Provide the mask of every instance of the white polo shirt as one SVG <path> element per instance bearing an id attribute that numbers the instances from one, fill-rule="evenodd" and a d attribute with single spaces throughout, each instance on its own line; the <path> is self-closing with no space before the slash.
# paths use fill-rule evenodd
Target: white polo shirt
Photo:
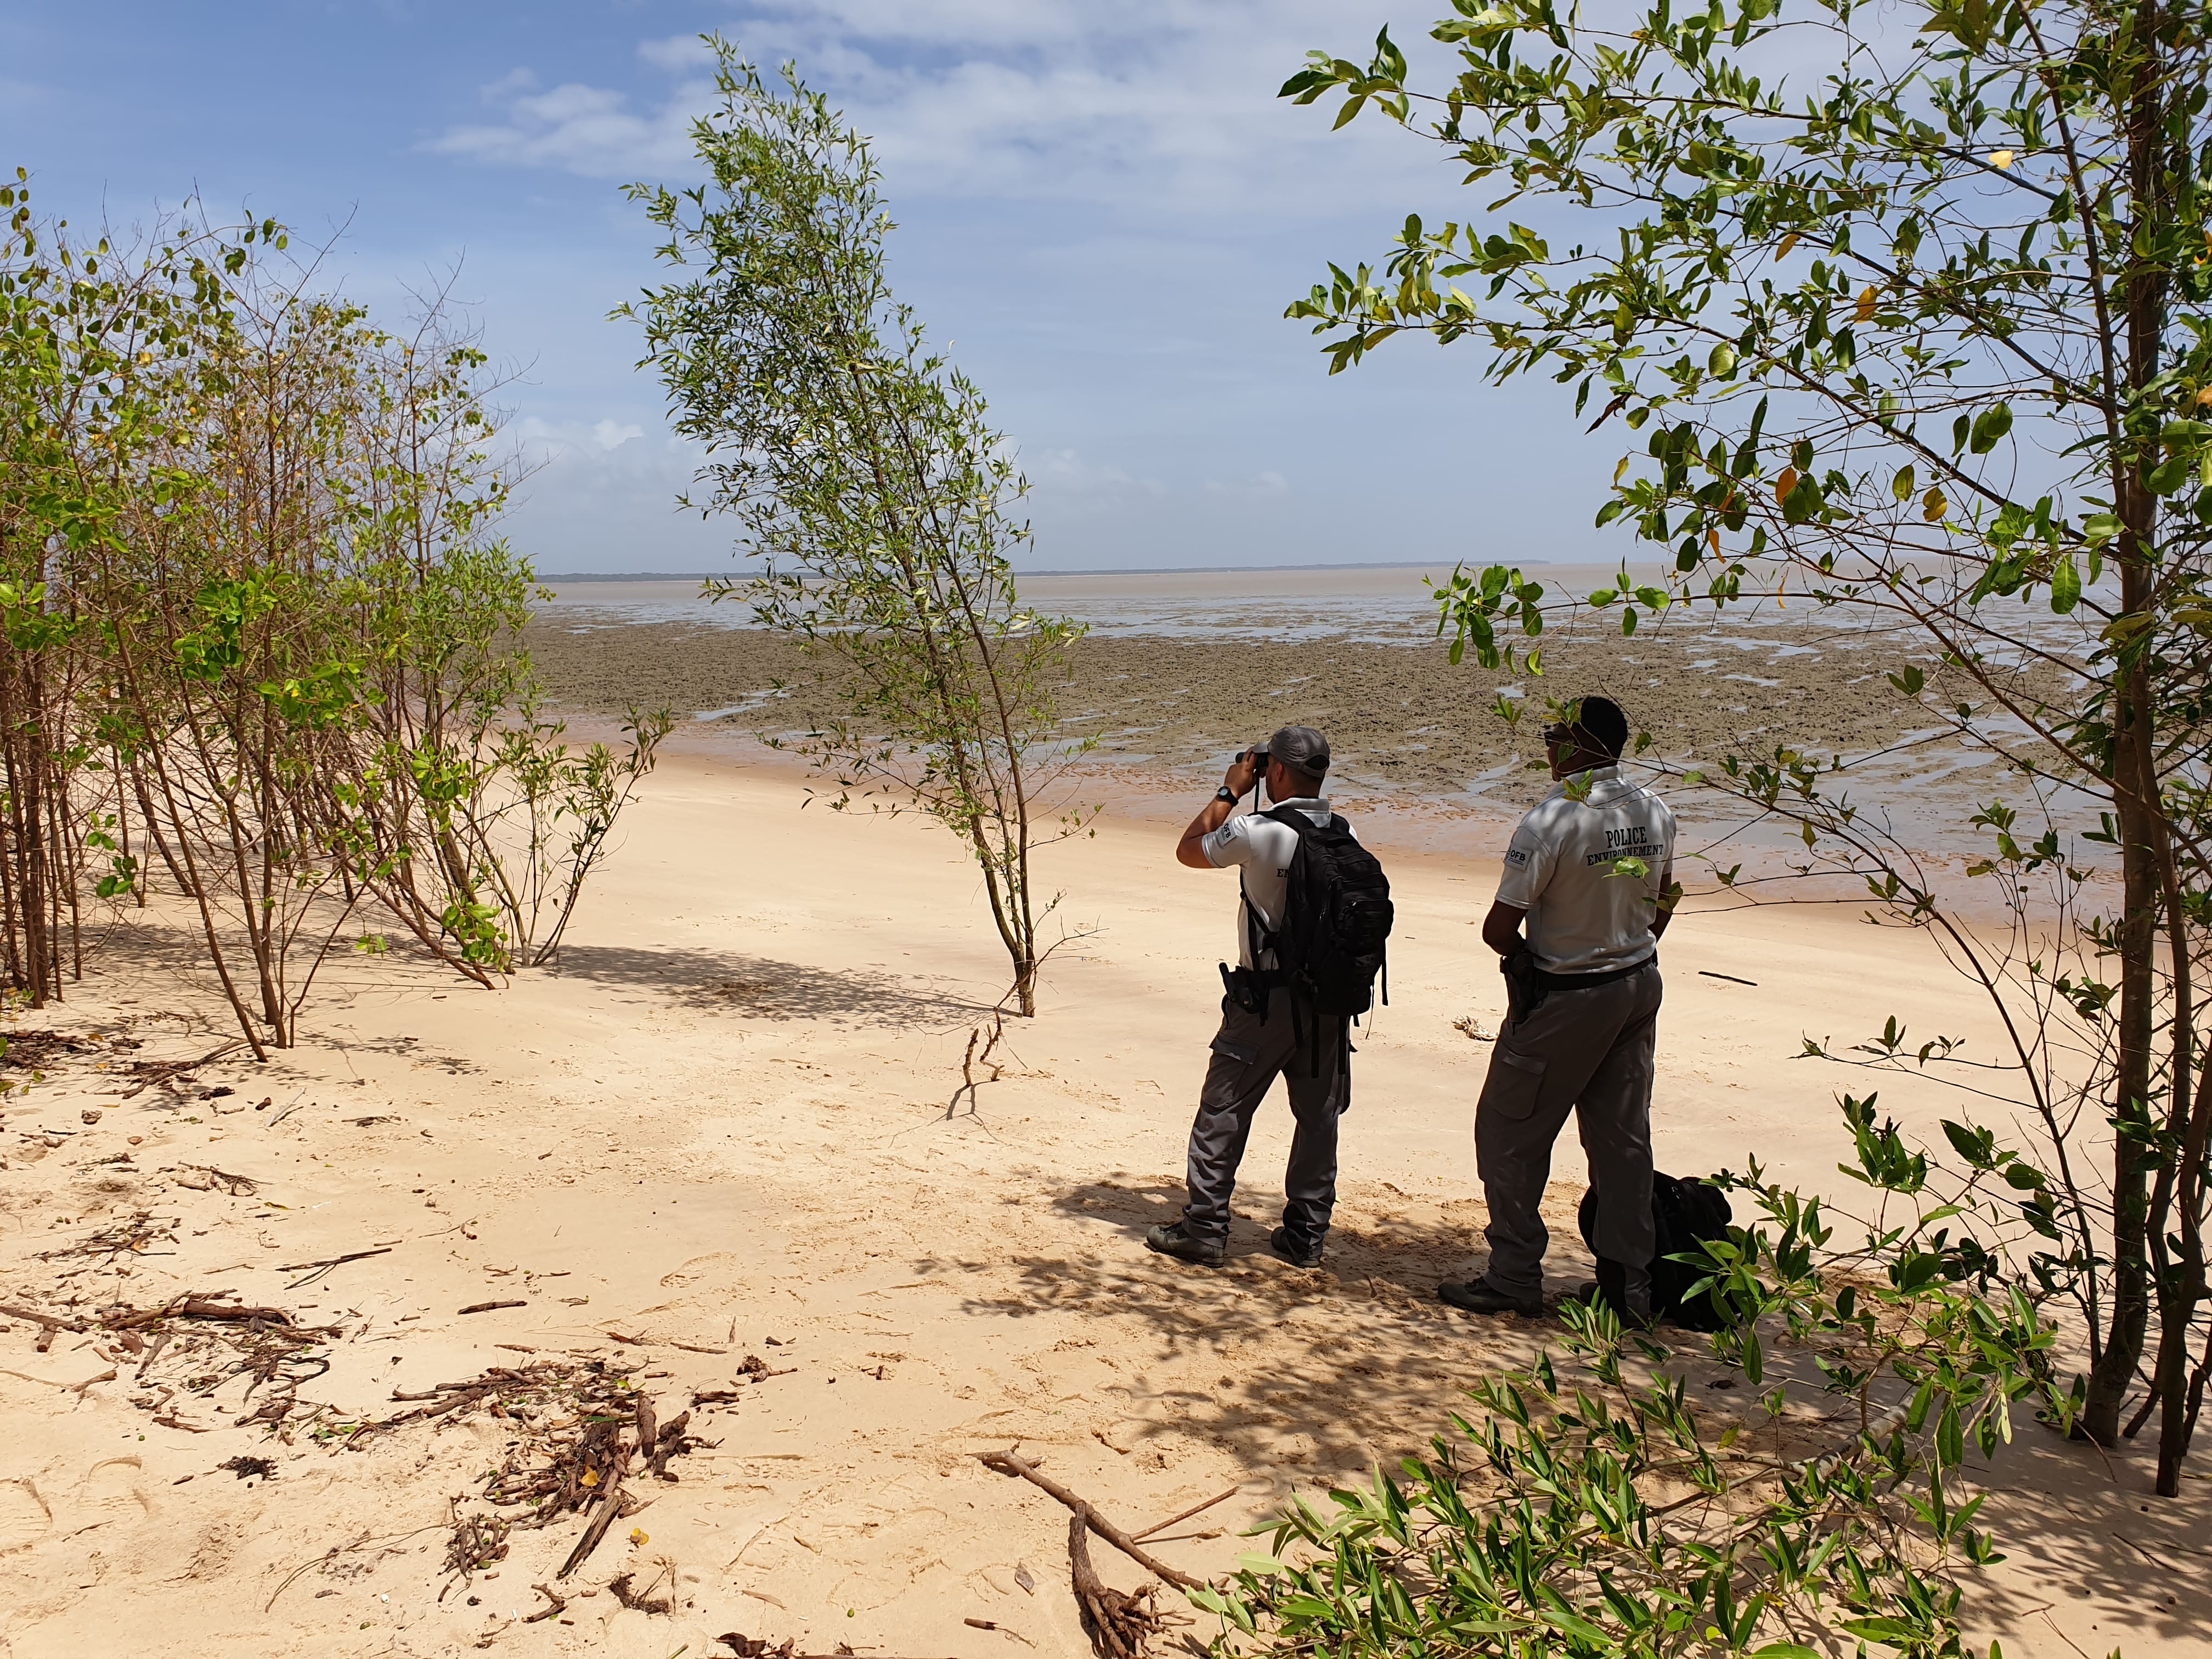
<path id="1" fill-rule="evenodd" d="M 1256 813 L 1235 816 L 1202 839 L 1201 847 L 1215 868 L 1240 867 L 1243 895 L 1260 914 L 1267 933 L 1280 927 L 1286 902 L 1288 873 L 1300 842 L 1297 831 Z M 1326 826 L 1334 816 L 1349 831 L 1349 822 L 1333 813 L 1326 798 L 1304 798 L 1274 803 L 1274 807 L 1291 806 L 1302 812 L 1317 826 Z M 1278 965 L 1272 952 L 1263 953 L 1267 959 L 1255 963 L 1251 956 L 1249 924 L 1240 902 L 1237 914 L 1238 959 L 1243 968 L 1273 969 Z"/>
<path id="2" fill-rule="evenodd" d="M 1657 948 L 1651 930 L 1658 898 L 1670 887 L 1676 827 L 1670 808 L 1647 787 L 1624 779 L 1618 765 L 1590 769 L 1562 781 L 1522 819 L 1510 840 L 1497 901 L 1527 912 L 1524 932 L 1538 968 L 1556 974 L 1599 973 L 1632 966 L 1651 957 Z M 1569 795 L 1569 784 L 1588 792 L 1582 800 Z"/>

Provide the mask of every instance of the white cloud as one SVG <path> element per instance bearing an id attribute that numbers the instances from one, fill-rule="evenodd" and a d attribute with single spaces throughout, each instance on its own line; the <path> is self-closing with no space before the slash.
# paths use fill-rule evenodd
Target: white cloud
<path id="1" fill-rule="evenodd" d="M 675 498 L 692 485 L 699 451 L 672 435 L 647 436 L 643 426 L 609 416 L 591 422 L 530 416 L 507 428 L 526 472 L 502 530 L 546 572 L 604 571 L 628 568 L 699 569 L 718 568 L 728 559 L 732 527 L 675 510 Z"/>
<path id="2" fill-rule="evenodd" d="M 1138 495 L 1162 496 L 1168 488 L 1158 478 L 1141 478 L 1118 466 L 1103 465 L 1086 461 L 1073 448 L 1046 449 L 1018 458 L 1029 481 L 1032 497 L 1052 502 L 1062 501 L 1091 506 Z"/>
<path id="3" fill-rule="evenodd" d="M 1273 90 L 1312 46 L 1357 51 L 1384 14 L 1375 0 L 1221 0 L 1202 6 L 1146 0 L 1109 8 L 1052 0 L 763 0 L 726 32 L 765 65 L 789 57 L 872 137 L 894 195 L 1096 203 L 1156 212 L 1307 217 L 1343 210 L 1384 181 L 1443 180 L 1434 153 L 1371 120 L 1333 136 L 1323 115 L 1278 103 Z M 713 100 L 696 37 L 641 41 L 639 59 L 677 81 L 640 99 L 612 88 L 573 82 L 543 91 L 524 74 L 485 88 L 500 120 L 453 126 L 428 143 L 431 150 L 500 164 L 557 168 L 597 179 L 689 171 L 688 125 Z"/>
<path id="4" fill-rule="evenodd" d="M 1249 479 L 1224 481 L 1217 479 L 1208 479 L 1203 487 L 1211 495 L 1248 497 L 1267 497 L 1282 495 L 1287 491 L 1287 480 L 1283 473 L 1272 470 L 1262 470 Z"/>
<path id="5" fill-rule="evenodd" d="M 496 123 L 454 125 L 425 144 L 427 150 L 496 164 L 559 169 L 592 178 L 632 177 L 646 173 L 683 167 L 692 152 L 686 127 L 696 110 L 706 106 L 705 85 L 681 88 L 656 110 L 642 114 L 631 111 L 626 94 L 574 82 L 541 91 L 529 70 L 516 70 L 482 88 L 484 101 L 500 113 Z"/>
<path id="6" fill-rule="evenodd" d="M 696 74 L 712 62 L 712 55 L 698 34 L 683 34 L 662 40 L 641 40 L 636 50 L 640 60 L 654 68 L 673 74 Z"/>

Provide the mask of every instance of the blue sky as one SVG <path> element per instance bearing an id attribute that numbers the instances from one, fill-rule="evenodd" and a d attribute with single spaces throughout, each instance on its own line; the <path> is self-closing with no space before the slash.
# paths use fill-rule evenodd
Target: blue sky
<path id="1" fill-rule="evenodd" d="M 1395 347 L 1333 379 L 1307 332 L 1279 313 L 1334 258 L 1377 255 L 1407 210 L 1465 217 L 1473 207 L 1433 150 L 1367 119 L 1330 137 L 1328 114 L 1273 98 L 1310 46 L 1360 56 L 1382 21 L 1412 48 L 1435 8 L 1346 0 L 782 0 L 729 4 L 666 0 L 185 5 L 15 0 L 0 15 L 0 164 L 31 169 L 40 210 L 126 223 L 197 190 L 214 210 L 276 216 L 308 241 L 335 237 L 333 280 L 382 312 L 450 280 L 496 359 L 517 368 L 508 430 L 534 468 L 508 532 L 544 572 L 726 568 L 731 532 L 672 509 L 693 461 L 665 433 L 658 382 L 634 369 L 635 335 L 604 314 L 652 276 L 647 228 L 617 189 L 625 179 L 688 178 L 684 122 L 706 102 L 696 33 L 719 28 L 763 63 L 791 57 L 875 139 L 894 216 L 893 282 L 985 391 L 1032 481 L 1033 569 L 1601 556 L 1589 526 L 1617 449 L 1580 435 L 1565 396 L 1547 386 L 1488 387 L 1476 348 Z"/>

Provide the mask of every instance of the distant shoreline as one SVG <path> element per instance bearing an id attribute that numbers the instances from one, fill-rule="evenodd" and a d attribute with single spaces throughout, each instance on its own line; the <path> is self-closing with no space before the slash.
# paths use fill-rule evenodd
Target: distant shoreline
<path id="1" fill-rule="evenodd" d="M 1396 561 L 1158 567 L 1107 567 L 1070 569 L 1025 569 L 1014 572 L 1020 578 L 1155 574 L 1211 574 L 1266 572 L 1371 570 L 1426 570 L 1436 567 L 1440 561 L 1410 562 Z M 558 573 L 538 572 L 536 579 L 541 581 L 594 582 L 629 581 L 706 580 L 718 579 L 729 572 L 647 572 L 623 573 L 595 572 Z M 1524 565 L 1543 564 L 1549 562 L 1526 558 L 1517 562 Z"/>

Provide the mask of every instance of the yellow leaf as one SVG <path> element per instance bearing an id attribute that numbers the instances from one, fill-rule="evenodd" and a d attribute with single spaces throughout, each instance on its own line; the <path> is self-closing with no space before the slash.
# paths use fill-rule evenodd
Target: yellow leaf
<path id="1" fill-rule="evenodd" d="M 1778 258 L 1786 258 L 1790 253 L 1800 240 L 1798 234 L 1792 232 L 1785 234 L 1778 246 Z"/>
<path id="2" fill-rule="evenodd" d="M 1875 313 L 1878 300 L 1877 291 L 1874 286 L 1869 285 L 1857 298 L 1856 319 L 1858 323 L 1863 324 L 1872 319 Z"/>
<path id="3" fill-rule="evenodd" d="M 587 1488 L 595 1487 L 599 1483 L 599 1478 L 597 1471 L 587 1469 L 584 1474 L 580 1484 Z"/>
<path id="4" fill-rule="evenodd" d="M 1788 467 L 1781 473 L 1775 484 L 1775 498 L 1778 504 L 1784 503 L 1799 482 L 1800 475 L 1795 467 Z"/>
<path id="5" fill-rule="evenodd" d="M 1939 488 L 1931 487 L 1923 498 L 1923 519 L 1931 523 L 1942 520 L 1948 513 L 1948 501 Z"/>
<path id="6" fill-rule="evenodd" d="M 649 1540 L 649 1535 L 641 1528 L 634 1528 L 629 1534 L 629 1540 L 632 1546 L 641 1546 Z"/>
<path id="7" fill-rule="evenodd" d="M 2212 405 L 2212 385 L 2208 385 L 2197 393 L 2196 401 L 2200 405 Z"/>
<path id="8" fill-rule="evenodd" d="M 2008 170 L 2014 160 L 2014 152 L 2009 149 L 1992 152 L 1988 159 L 1991 166 L 2000 171 Z"/>
<path id="9" fill-rule="evenodd" d="M 1709 550 L 1715 556 L 1718 556 L 1720 550 L 1720 540 L 1717 528 L 1709 527 L 1706 533 L 1706 544 Z"/>

